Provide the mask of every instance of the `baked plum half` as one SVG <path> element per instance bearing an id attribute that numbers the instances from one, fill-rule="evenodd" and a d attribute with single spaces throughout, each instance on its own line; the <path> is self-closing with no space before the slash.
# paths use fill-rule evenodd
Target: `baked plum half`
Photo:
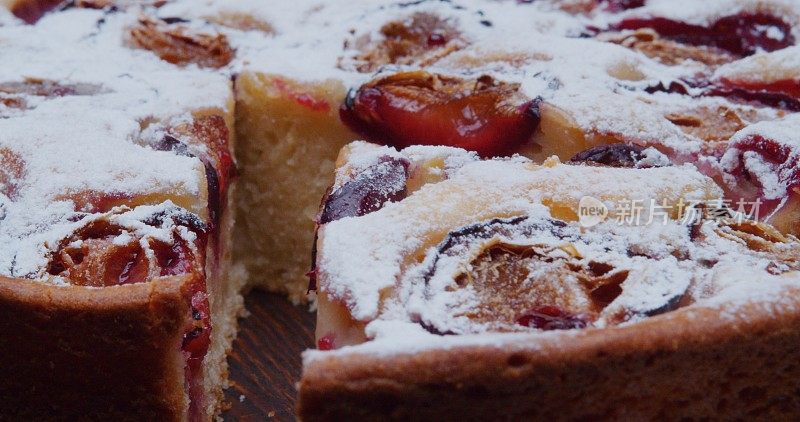
<path id="1" fill-rule="evenodd" d="M 186 324 L 181 348 L 185 361 L 186 391 L 190 398 L 190 420 L 202 414 L 200 408 L 203 398 L 202 375 L 202 364 L 210 346 L 212 326 L 205 274 L 205 256 L 208 237 L 208 227 L 195 215 L 173 206 L 163 206 L 149 215 L 137 214 L 140 210 L 130 210 L 125 207 L 118 207 L 108 213 L 97 216 L 84 216 L 86 222 L 60 241 L 51 255 L 47 270 L 50 275 L 65 280 L 70 284 L 91 287 L 114 287 L 133 283 L 158 282 L 159 277 L 188 276 L 189 283 L 186 290 L 187 299 L 191 305 L 191 315 L 187 315 Z"/>
<path id="2" fill-rule="evenodd" d="M 472 79 L 447 76 L 421 71 L 413 71 L 394 74 L 376 79 L 350 92 L 340 110 L 340 117 L 345 124 L 371 142 L 392 146 L 399 149 L 414 145 L 440 145 L 463 148 L 486 157 L 510 155 L 529 139 L 539 124 L 539 100 L 528 98 L 520 92 L 520 85 L 498 81 L 488 75 Z"/>
<path id="3" fill-rule="evenodd" d="M 752 212 L 757 203 L 758 218 L 769 223 L 784 233 L 800 234 L 800 144 L 786 140 L 782 141 L 757 134 L 751 134 L 732 140 L 722 159 L 725 182 L 729 197 L 752 205 L 747 211 Z"/>
<path id="4" fill-rule="evenodd" d="M 654 31 L 662 37 L 687 45 L 713 47 L 727 51 L 740 57 L 748 56 L 760 51 L 775 51 L 795 44 L 791 24 L 779 17 L 766 13 L 741 13 L 722 17 L 706 25 L 698 25 L 662 17 L 632 17 L 626 18 L 611 26 L 610 30 L 638 30 L 646 28 Z"/>

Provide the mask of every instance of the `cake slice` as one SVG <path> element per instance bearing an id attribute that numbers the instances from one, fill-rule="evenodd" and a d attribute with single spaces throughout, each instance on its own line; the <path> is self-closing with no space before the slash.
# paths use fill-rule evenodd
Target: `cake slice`
<path id="1" fill-rule="evenodd" d="M 539 165 L 521 158 L 481 160 L 460 150 L 413 146 L 402 151 L 354 143 L 342 152 L 334 185 L 320 210 L 315 274 L 318 303 L 317 351 L 305 352 L 298 413 L 302 419 L 331 420 L 341 417 L 412 419 L 504 416 L 531 419 L 628 419 L 728 417 L 745 414 L 785 418 L 799 410 L 792 361 L 798 336 L 797 292 L 800 287 L 799 240 L 735 212 L 721 202 L 722 189 L 691 166 L 635 164 L 627 167 L 591 162 L 564 164 L 553 158 Z"/>
<path id="2" fill-rule="evenodd" d="M 146 41 L 159 33 L 146 20 L 132 14 L 112 14 L 90 9 L 72 9 L 45 17 L 35 26 L 11 25 L 0 29 L 2 55 L 15 58 L 0 70 L 0 346 L 0 378 L 0 415 L 13 419 L 110 419 L 209 420 L 221 411 L 222 389 L 227 383 L 226 356 L 236 331 L 236 319 L 243 307 L 240 292 L 246 278 L 233 270 L 231 255 L 233 168 L 233 106 L 231 81 L 224 75 L 187 63 L 173 64 L 148 51 Z M 137 42 L 127 36 L 136 27 L 142 31 Z M 189 58 L 204 63 L 201 53 L 195 50 Z"/>

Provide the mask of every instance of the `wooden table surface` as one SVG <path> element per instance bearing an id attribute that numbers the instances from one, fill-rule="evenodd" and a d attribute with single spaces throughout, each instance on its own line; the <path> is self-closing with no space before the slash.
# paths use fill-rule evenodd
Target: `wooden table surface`
<path id="1" fill-rule="evenodd" d="M 240 320 L 240 331 L 229 360 L 232 385 L 226 392 L 226 397 L 232 408 L 222 414 L 226 421 L 255 421 L 267 419 L 286 421 L 294 421 L 294 408 L 296 400 L 295 384 L 299 379 L 301 368 L 300 352 L 313 346 L 314 334 L 314 314 L 305 306 L 295 307 L 282 296 L 253 290 L 245 299 L 250 316 Z"/>

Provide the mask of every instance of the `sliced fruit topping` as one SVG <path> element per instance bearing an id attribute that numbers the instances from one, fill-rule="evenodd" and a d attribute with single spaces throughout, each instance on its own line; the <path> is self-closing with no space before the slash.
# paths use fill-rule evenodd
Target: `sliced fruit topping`
<path id="1" fill-rule="evenodd" d="M 150 217 L 137 225 L 163 230 L 168 236 L 168 240 L 161 236 L 143 235 L 132 226 L 120 223 L 124 220 L 124 208 L 93 220 L 78 229 L 71 235 L 61 240 L 51 256 L 47 269 L 49 274 L 61 277 L 76 285 L 99 287 L 146 282 L 158 277 L 203 272 L 203 256 L 199 252 L 205 248 L 206 228 L 195 216 L 175 208 Z"/>
<path id="2" fill-rule="evenodd" d="M 20 0 L 9 3 L 11 4 L 10 10 L 16 17 L 28 24 L 33 24 L 39 20 L 44 14 L 53 9 L 63 2 L 63 0 Z M 6 7 L 5 3 L 2 7 Z"/>
<path id="3" fill-rule="evenodd" d="M 645 0 L 596 0 L 602 5 L 604 5 L 605 9 L 611 12 L 619 12 L 636 8 L 643 7 L 645 4 Z"/>
<path id="4" fill-rule="evenodd" d="M 454 314 L 444 319 L 439 315 L 430 319 L 423 311 L 418 319 L 423 327 L 434 333 L 459 333 L 484 331 L 518 331 L 525 327 L 545 330 L 589 327 L 598 317 L 623 291 L 623 283 L 628 279 L 628 271 L 610 264 L 584 259 L 572 242 L 579 241 L 580 231 L 557 220 L 533 220 L 526 217 L 509 219 L 497 219 L 464 227 L 452 232 L 440 243 L 433 258 L 426 264 L 423 280 L 427 288 L 425 295 L 440 304 L 448 303 Z M 529 244 L 535 241 L 543 241 L 547 243 Z"/>
<path id="5" fill-rule="evenodd" d="M 343 218 L 366 215 L 382 208 L 386 203 L 399 201 L 405 197 L 409 163 L 407 160 L 394 158 L 387 156 L 356 174 L 341 186 L 327 194 L 323 201 L 322 211 L 318 217 L 318 223 L 323 224 Z"/>
<path id="6" fill-rule="evenodd" d="M 8 97 L 0 95 L 0 105 L 6 108 L 11 109 L 27 109 L 28 107 L 27 101 L 25 99 L 18 97 Z M 0 108 L 0 112 L 3 110 Z M 4 116 L 1 113 L 0 116 Z"/>
<path id="7" fill-rule="evenodd" d="M 703 78 L 675 80 L 667 83 L 660 81 L 644 88 L 644 91 L 649 93 L 662 92 L 693 96 L 694 97 L 723 97 L 733 102 L 749 104 L 755 106 L 766 106 L 791 111 L 800 111 L 800 97 L 796 96 L 794 81 L 784 81 L 761 84 L 754 82 L 737 82 L 724 79 L 717 81 L 710 81 Z"/>
<path id="8" fill-rule="evenodd" d="M 704 242 L 706 237 L 700 226 L 706 221 L 713 220 L 714 224 L 714 232 L 721 237 L 745 246 L 751 250 L 769 255 L 772 260 L 766 270 L 772 273 L 793 270 L 800 267 L 800 242 L 795 235 L 783 233 L 775 226 L 742 216 L 727 206 L 711 208 L 702 204 L 696 208 L 703 218 L 692 226 L 691 233 L 691 239 L 695 242 Z M 799 213 L 794 217 L 800 217 Z"/>
<path id="9" fill-rule="evenodd" d="M 687 45 L 676 41 L 660 37 L 657 32 L 649 28 L 643 28 L 631 32 L 598 34 L 597 38 L 609 42 L 615 43 L 640 52 L 645 55 L 667 65 L 675 65 L 690 60 L 713 66 L 717 66 L 734 61 L 738 57 L 717 47 Z"/>
<path id="10" fill-rule="evenodd" d="M 552 317 L 562 316 L 565 321 L 568 314 L 583 322 L 572 328 L 582 328 L 595 319 L 598 313 L 622 292 L 620 285 L 626 278 L 626 273 L 617 273 L 597 275 L 576 260 L 562 249 L 540 245 L 524 246 L 496 243 L 485 247 L 482 252 L 465 267 L 469 269 L 455 277 L 458 288 L 472 290 L 480 303 L 464 314 L 473 321 L 481 323 L 503 324 L 513 330 L 513 324 L 519 324 L 519 314 L 530 315 L 530 309 L 561 309 L 560 313 Z M 534 328 L 555 329 L 554 325 Z"/>
<path id="11" fill-rule="evenodd" d="M 198 157 L 205 166 L 209 197 L 208 208 L 211 222 L 217 225 L 225 205 L 226 192 L 236 172 L 235 164 L 230 149 L 230 132 L 224 118 L 215 114 L 196 118 L 190 123 L 185 124 L 170 128 L 164 136 L 151 146 L 155 149 L 165 151 L 171 151 L 179 155 Z"/>
<path id="12" fill-rule="evenodd" d="M 556 306 L 540 306 L 529 311 L 516 319 L 517 324 L 527 327 L 546 331 L 553 330 L 558 330 L 584 328 L 591 323 L 590 317 L 586 315 L 575 315 L 567 312 Z"/>
<path id="13" fill-rule="evenodd" d="M 577 329 L 600 325 L 613 325 L 670 311 L 692 303 L 687 294 L 691 282 L 673 260 L 634 252 L 641 249 L 638 239 L 631 238 L 631 232 L 596 232 L 557 220 L 531 217 L 519 217 L 507 219 L 495 219 L 463 227 L 448 234 L 435 250 L 430 250 L 418 273 L 425 288 L 420 297 L 435 304 L 433 312 L 424 306 L 417 306 L 411 318 L 433 334 L 455 334 L 508 331 Z M 665 289 L 661 294 L 641 301 L 638 296 L 651 289 L 654 283 Z M 654 279 L 641 268 L 663 268 Z M 673 256 L 677 257 L 682 252 L 676 244 Z"/>
<path id="14" fill-rule="evenodd" d="M 779 229 L 786 232 L 796 233 L 800 232 L 800 213 L 797 205 L 800 200 L 800 149 L 795 145 L 784 143 L 758 135 L 752 135 L 732 141 L 722 160 L 731 197 L 741 198 L 750 201 L 759 201 L 760 218 L 766 218 Z"/>
<path id="15" fill-rule="evenodd" d="M 362 216 L 379 210 L 387 203 L 400 201 L 406 197 L 410 163 L 407 160 L 386 156 L 380 158 L 377 162 L 351 175 L 350 179 L 335 189 L 330 188 L 323 198 L 320 211 L 316 218 L 315 239 L 312 247 L 311 268 L 306 274 L 309 278 L 308 291 L 315 291 L 317 287 L 316 253 L 317 232 L 320 225 L 348 217 Z"/>
<path id="16" fill-rule="evenodd" d="M 617 143 L 615 144 L 603 145 L 591 148 L 577 154 L 570 159 L 568 163 L 577 164 L 583 163 L 614 167 L 622 167 L 626 168 L 637 167 L 643 168 L 661 166 L 666 163 L 656 161 L 648 160 L 649 157 L 645 147 L 629 144 Z"/>
<path id="17" fill-rule="evenodd" d="M 370 141 L 401 148 L 413 145 L 441 145 L 457 147 L 477 152 L 484 157 L 510 155 L 522 144 L 529 140 L 539 122 L 539 100 L 532 100 L 521 94 L 519 85 L 497 81 L 489 76 L 482 76 L 476 79 L 465 79 L 417 71 L 399 73 L 372 81 L 350 93 L 339 111 L 343 122 Z"/>
<path id="18" fill-rule="evenodd" d="M 102 86 L 84 83 L 66 84 L 52 81 L 33 78 L 28 78 L 22 81 L 18 81 L 0 82 L 0 104 L 6 108 L 15 109 L 30 109 L 35 107 L 27 97 L 37 97 L 46 99 L 69 96 L 73 96 L 94 95 L 106 92 Z M 2 112 L 3 107 L 0 107 L 0 117 Z"/>
<path id="19" fill-rule="evenodd" d="M 362 47 L 363 53 L 355 57 L 355 68 L 361 72 L 372 72 L 387 64 L 414 64 L 423 66 L 460 48 L 465 44 L 460 35 L 459 31 L 448 21 L 436 15 L 418 12 L 404 19 L 387 23 L 380 30 L 383 39 L 376 44 L 371 44 L 367 41 L 359 40 L 354 47 L 359 48 L 358 44 L 362 44 L 366 42 L 369 46 Z"/>
<path id="20" fill-rule="evenodd" d="M 800 185 L 800 165 L 798 161 L 800 154 L 799 148 L 757 135 L 750 135 L 738 140 L 732 141 L 723 159 L 726 166 L 726 172 L 735 177 L 737 182 L 747 182 L 757 184 L 761 191 L 761 195 L 769 199 L 777 199 L 788 190 Z"/>
<path id="21" fill-rule="evenodd" d="M 793 98 L 800 98 L 800 79 L 791 79 L 777 80 L 769 82 L 735 80 L 722 77 L 720 85 L 725 88 L 734 89 L 740 89 L 751 92 L 765 92 L 775 94 L 781 94 Z"/>
<path id="22" fill-rule="evenodd" d="M 723 142 L 729 140 L 735 133 L 758 119 L 755 111 L 725 106 L 710 107 L 704 106 L 691 108 L 679 113 L 668 113 L 665 117 L 687 134 L 707 142 Z"/>
<path id="23" fill-rule="evenodd" d="M 690 45 L 715 47 L 729 52 L 738 56 L 748 56 L 760 51 L 773 51 L 793 45 L 795 40 L 791 32 L 791 25 L 779 17 L 764 13 L 744 13 L 722 17 L 706 26 L 697 25 L 661 17 L 626 18 L 611 27 L 615 30 L 637 30 L 645 28 L 649 28 L 658 33 L 661 37 Z"/>
<path id="24" fill-rule="evenodd" d="M 181 23 L 169 23 L 143 16 L 136 25 L 130 29 L 131 42 L 134 47 L 152 51 L 160 58 L 170 63 L 183 66 L 190 64 L 195 64 L 201 67 L 220 68 L 227 65 L 234 57 L 235 50 L 229 45 L 226 35 L 219 33 L 207 33 L 191 29 Z"/>
<path id="25" fill-rule="evenodd" d="M 25 161 L 18 154 L 7 148 L 0 147 L 0 194 L 4 195 L 14 201 L 19 193 L 19 189 L 25 175 L 26 171 Z"/>
<path id="26" fill-rule="evenodd" d="M 721 221 L 720 227 L 718 233 L 724 237 L 729 237 L 733 236 L 746 243 L 749 248 L 753 250 L 765 252 L 777 252 L 781 249 L 776 248 L 776 244 L 788 244 L 798 240 L 790 235 L 784 235 L 770 225 L 750 220 L 737 220 L 733 218 L 729 218 Z M 796 253 L 800 251 L 796 247 L 791 257 L 796 261 L 800 258 Z"/>
<path id="27" fill-rule="evenodd" d="M 747 81 L 737 81 L 726 79 L 722 79 L 713 85 L 706 88 L 703 95 L 724 97 L 734 101 L 758 104 L 795 112 L 800 111 L 800 81 L 796 80 L 783 80 L 766 83 L 753 82 Z"/>

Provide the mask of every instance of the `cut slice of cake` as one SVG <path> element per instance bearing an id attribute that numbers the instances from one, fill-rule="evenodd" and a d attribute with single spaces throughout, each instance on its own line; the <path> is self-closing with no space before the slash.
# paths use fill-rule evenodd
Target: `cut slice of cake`
<path id="1" fill-rule="evenodd" d="M 189 64 L 173 65 L 142 49 L 127 37 L 131 29 L 145 25 L 137 15 L 73 9 L 48 16 L 34 26 L 14 25 L 1 28 L 2 55 L 15 58 L 0 69 L 0 358 L 6 363 L 0 369 L 0 416 L 13 419 L 112 419 L 209 420 L 219 412 L 228 374 L 225 359 L 236 331 L 236 318 L 242 309 L 241 289 L 246 279 L 234 272 L 231 261 L 233 213 L 233 104 L 230 78 Z M 196 50 L 191 58 L 203 59 Z"/>
<path id="2" fill-rule="evenodd" d="M 433 147 L 413 147 L 401 151 L 356 143 L 343 150 L 332 189 L 320 209 L 316 264 L 316 286 L 318 301 L 317 350 L 305 353 L 298 414 L 305 420 L 332 420 L 343 417 L 404 419 L 506 417 L 530 419 L 628 419 L 728 417 L 744 414 L 788 418 L 800 405 L 794 395 L 797 373 L 789 362 L 797 355 L 800 279 L 800 240 L 728 209 L 721 200 L 722 190 L 691 166 L 652 165 L 646 159 L 613 167 L 596 162 L 563 164 L 554 158 L 539 165 L 521 158 L 481 160 L 463 151 Z M 747 399 L 751 393 L 770 400 Z"/>

